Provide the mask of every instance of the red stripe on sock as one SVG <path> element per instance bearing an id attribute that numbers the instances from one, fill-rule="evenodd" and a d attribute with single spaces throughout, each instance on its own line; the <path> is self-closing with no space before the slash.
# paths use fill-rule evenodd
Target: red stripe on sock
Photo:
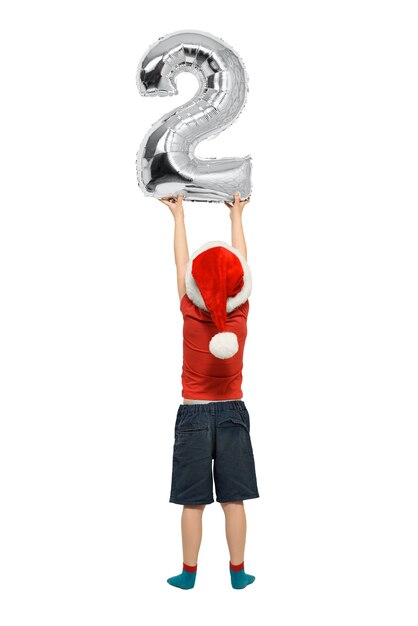
<path id="1" fill-rule="evenodd" d="M 234 571 L 239 571 L 243 569 L 244 569 L 244 560 L 241 564 L 233 565 L 230 560 L 230 568 Z"/>
<path id="2" fill-rule="evenodd" d="M 197 563 L 195 566 L 191 566 L 186 564 L 183 561 L 183 569 L 191 573 L 196 572 L 197 568 Z"/>

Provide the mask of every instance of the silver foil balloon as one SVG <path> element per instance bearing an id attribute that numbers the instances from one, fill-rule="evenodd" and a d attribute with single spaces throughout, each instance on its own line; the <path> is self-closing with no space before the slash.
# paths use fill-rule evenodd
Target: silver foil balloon
<path id="1" fill-rule="evenodd" d="M 251 159 L 249 155 L 242 158 L 197 158 L 194 153 L 197 144 L 203 140 L 216 136 L 235 121 L 245 106 L 248 89 L 248 78 L 243 62 L 234 50 L 221 39 L 201 31 L 178 31 L 161 38 L 151 46 L 139 63 L 136 80 L 141 96 L 172 96 L 178 94 L 175 77 L 181 72 L 193 72 L 199 79 L 199 89 L 191 100 L 167 113 L 152 126 L 144 138 L 136 157 L 136 166 L 138 182 L 145 195 L 160 198 L 183 193 L 186 200 L 220 202 L 233 199 L 233 193 L 239 191 L 241 198 L 247 198 L 251 192 Z"/>

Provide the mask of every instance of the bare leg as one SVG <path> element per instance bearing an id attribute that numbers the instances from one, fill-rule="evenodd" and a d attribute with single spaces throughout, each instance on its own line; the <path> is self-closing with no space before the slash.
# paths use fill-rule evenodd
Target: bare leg
<path id="1" fill-rule="evenodd" d="M 246 533 L 247 527 L 245 510 L 243 500 L 234 502 L 221 503 L 225 516 L 225 527 L 226 535 L 230 556 L 230 560 L 233 565 L 241 564 L 244 560 L 244 556 L 246 537 Z"/>
<path id="2" fill-rule="evenodd" d="M 183 570 L 181 574 L 168 578 L 167 581 L 170 585 L 184 589 L 192 589 L 195 584 L 197 564 L 197 560 L 202 538 L 202 516 L 205 505 L 184 505 L 181 521 L 181 525 L 183 549 L 183 563 L 187 566 L 196 567 L 195 571 L 191 571 L 183 566 Z"/>
<path id="3" fill-rule="evenodd" d="M 225 516 L 225 520 L 226 536 L 230 554 L 230 560 L 232 565 L 230 568 L 231 584 L 234 589 L 242 589 L 254 582 L 256 576 L 246 573 L 243 565 L 246 536 L 246 517 L 243 500 L 234 502 L 221 503 Z M 234 569 L 232 566 L 241 566 Z"/>
<path id="4" fill-rule="evenodd" d="M 198 555 L 202 538 L 202 518 L 205 505 L 184 505 L 181 521 L 183 552 L 183 562 L 188 565 L 193 566 L 197 564 Z"/>

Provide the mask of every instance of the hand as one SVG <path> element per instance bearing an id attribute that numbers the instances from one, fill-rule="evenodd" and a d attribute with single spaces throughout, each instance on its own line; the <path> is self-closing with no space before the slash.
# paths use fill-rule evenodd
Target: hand
<path id="1" fill-rule="evenodd" d="M 243 209 L 245 205 L 250 201 L 250 195 L 247 199 L 241 200 L 239 192 L 235 192 L 233 195 L 234 199 L 233 205 L 230 202 L 224 201 L 226 205 L 230 208 L 230 218 L 232 219 L 235 215 L 242 216 Z"/>
<path id="2" fill-rule="evenodd" d="M 172 196 L 165 198 L 161 198 L 158 200 L 167 206 L 175 217 L 184 213 L 183 202 L 184 194 L 180 193 L 176 196 Z"/>

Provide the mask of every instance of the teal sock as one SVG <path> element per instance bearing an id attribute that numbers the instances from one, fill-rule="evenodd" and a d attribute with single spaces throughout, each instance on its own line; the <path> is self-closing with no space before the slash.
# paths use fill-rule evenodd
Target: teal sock
<path id="1" fill-rule="evenodd" d="M 241 589 L 245 588 L 249 584 L 251 584 L 255 580 L 255 576 L 245 573 L 244 566 L 244 560 L 241 564 L 233 565 L 230 560 L 229 565 L 231 580 L 231 584 L 234 589 Z"/>
<path id="2" fill-rule="evenodd" d="M 183 564 L 183 570 L 181 574 L 168 578 L 167 581 L 169 584 L 182 589 L 191 589 L 194 587 L 196 578 L 197 564 L 194 566 L 190 566 L 184 563 Z"/>

